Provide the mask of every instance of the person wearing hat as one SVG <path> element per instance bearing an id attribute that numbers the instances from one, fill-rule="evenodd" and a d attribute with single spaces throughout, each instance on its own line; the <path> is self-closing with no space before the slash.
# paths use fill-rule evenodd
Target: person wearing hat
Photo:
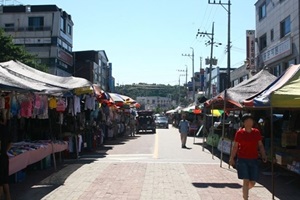
<path id="1" fill-rule="evenodd" d="M 229 163 L 232 166 L 236 166 L 238 178 L 243 180 L 243 188 L 242 186 L 243 194 L 243 199 L 248 200 L 249 191 L 255 184 L 258 179 L 259 173 L 258 159 L 259 155 L 258 154 L 258 150 L 260 151 L 263 162 L 267 162 L 267 158 L 262 141 L 262 137 L 260 131 L 253 127 L 254 123 L 254 119 L 250 113 L 247 113 L 242 116 L 243 127 L 238 130 L 235 134 L 235 136 L 231 154 L 230 156 Z M 234 159 L 237 156 L 236 164 Z"/>

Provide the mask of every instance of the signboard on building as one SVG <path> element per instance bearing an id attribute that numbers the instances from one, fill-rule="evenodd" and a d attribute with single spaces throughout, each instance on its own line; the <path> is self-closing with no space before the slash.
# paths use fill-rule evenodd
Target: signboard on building
<path id="1" fill-rule="evenodd" d="M 251 70 L 254 69 L 255 69 L 255 30 L 247 30 L 246 33 L 246 51 L 247 59 L 246 57 L 247 63 L 247 64 L 246 68 Z"/>
<path id="2" fill-rule="evenodd" d="M 13 43 L 16 44 L 20 45 L 25 44 L 51 44 L 51 38 L 15 38 L 14 40 L 13 38 Z"/>
<path id="3" fill-rule="evenodd" d="M 58 50 L 58 58 L 59 58 L 66 63 L 71 66 L 73 65 L 73 56 L 62 50 Z"/>
<path id="4" fill-rule="evenodd" d="M 268 64 L 275 61 L 280 59 L 291 54 L 292 52 L 291 38 L 287 38 L 287 39 L 275 45 L 270 47 L 265 51 L 262 54 L 262 59 L 265 64 Z"/>

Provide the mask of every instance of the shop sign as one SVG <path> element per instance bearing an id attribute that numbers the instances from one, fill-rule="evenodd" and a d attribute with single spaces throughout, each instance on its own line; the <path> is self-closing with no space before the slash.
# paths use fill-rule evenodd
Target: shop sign
<path id="1" fill-rule="evenodd" d="M 255 67 L 255 30 L 247 30 L 246 33 L 246 42 L 247 40 L 246 49 L 247 47 L 246 51 L 247 57 L 246 59 L 248 63 L 247 64 L 247 69 L 254 69 Z"/>
<path id="2" fill-rule="evenodd" d="M 66 63 L 71 66 L 73 65 L 73 57 L 69 54 L 62 50 L 58 50 L 58 58 L 59 58 Z"/>
<path id="3" fill-rule="evenodd" d="M 279 59 L 289 55 L 293 52 L 292 51 L 291 38 L 289 38 L 285 40 L 276 45 L 273 46 L 269 48 L 264 52 L 262 54 L 262 59 L 265 64 L 271 63 L 273 61 L 279 60 Z"/>
<path id="4" fill-rule="evenodd" d="M 13 40 L 14 44 L 51 44 L 51 38 L 16 38 L 14 39 Z"/>

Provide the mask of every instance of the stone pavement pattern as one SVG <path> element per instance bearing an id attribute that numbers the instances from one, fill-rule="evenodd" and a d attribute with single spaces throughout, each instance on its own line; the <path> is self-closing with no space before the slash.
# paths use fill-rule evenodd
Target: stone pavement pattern
<path id="1" fill-rule="evenodd" d="M 144 135 L 129 142 L 127 146 L 119 142 L 119 145 L 114 144 L 113 149 L 108 152 L 102 149 L 92 155 L 82 156 L 79 160 L 67 161 L 61 169 L 47 176 L 41 181 L 34 182 L 34 186 L 28 187 L 22 195 L 14 193 L 18 200 L 100 200 L 192 200 L 237 200 L 242 199 L 242 181 L 237 178 L 236 170 L 229 167 L 224 161 L 221 168 L 218 156 L 213 156 L 209 150 L 203 150 L 198 140 L 193 144 L 190 137 L 188 141 L 188 145 L 192 149 L 181 149 L 179 139 L 176 134 L 172 139 L 172 132 L 168 133 L 167 131 L 155 135 L 157 144 L 154 148 L 150 148 L 146 143 L 153 143 L 154 137 L 150 135 Z M 250 190 L 250 200 L 265 200 L 272 199 L 272 195 L 270 191 L 271 180 L 270 176 L 262 175 L 260 183 Z M 300 193 L 297 184 L 291 184 L 279 183 L 282 185 L 275 187 L 278 195 L 275 199 L 294 200 L 299 199 Z M 139 147 L 134 154 L 133 149 Z M 111 149 L 109 145 L 105 145 L 106 148 Z M 289 182 L 291 177 L 287 177 Z M 168 141 L 167 146 L 165 141 Z"/>
<path id="2" fill-rule="evenodd" d="M 152 199 L 159 200 L 187 200 L 242 199 L 241 190 L 241 182 L 236 177 L 236 172 L 232 169 L 220 168 L 219 164 L 205 164 L 161 163 L 113 162 L 105 162 L 97 161 L 90 164 L 86 164 L 74 171 L 75 165 L 70 165 L 43 180 L 40 185 L 58 185 L 58 187 L 41 199 L 50 200 L 57 200 L 68 199 L 72 200 L 79 199 L 85 200 L 89 199 L 93 200 L 102 199 L 108 200 L 117 199 L 122 199 L 135 200 L 141 199 L 148 200 Z M 269 191 L 258 185 L 250 193 L 250 200 L 271 199 L 271 195 Z M 32 193 L 24 199 L 36 199 Z M 74 172 L 63 181 L 63 180 L 70 170 Z"/>

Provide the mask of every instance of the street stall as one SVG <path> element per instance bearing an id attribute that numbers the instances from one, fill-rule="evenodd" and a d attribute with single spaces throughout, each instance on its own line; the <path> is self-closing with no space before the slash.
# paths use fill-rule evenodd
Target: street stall
<path id="1" fill-rule="evenodd" d="M 10 61 L 0 63 L 0 73 L 1 113 L 9 113 L 1 117 L 7 117 L 9 123 L 7 124 L 9 131 L 5 136 L 10 137 L 12 141 L 12 147 L 9 151 L 10 163 L 9 175 L 14 174 L 32 164 L 44 161 L 45 159 L 49 160 L 49 156 L 53 155 L 54 168 L 56 164 L 55 154 L 67 150 L 70 146 L 67 141 L 63 141 L 62 128 L 65 125 L 69 112 L 70 114 L 72 109 L 75 116 L 80 110 L 80 102 L 74 111 L 75 106 L 74 101 L 70 102 L 70 100 L 75 100 L 79 103 L 79 97 L 75 93 L 75 89 L 83 88 L 91 93 L 92 91 L 90 82 L 82 78 L 71 77 L 61 77 L 45 73 L 30 67 L 18 61 Z"/>
<path id="2" fill-rule="evenodd" d="M 296 174 L 300 175 L 300 145 L 299 141 L 300 133 L 300 65 L 291 65 L 286 71 L 264 90 L 260 93 L 249 98 L 244 101 L 244 107 L 248 109 L 267 109 L 271 114 L 261 120 L 263 128 L 270 128 L 264 134 L 270 133 L 270 135 L 265 135 L 265 142 L 270 141 L 265 144 L 267 149 L 269 149 L 269 158 L 271 162 L 272 182 L 272 193 L 274 198 L 274 162 L 275 160 L 277 165 L 286 169 L 292 171 Z M 278 113 L 282 113 L 281 123 L 274 123 L 274 115 L 278 117 Z"/>
<path id="3" fill-rule="evenodd" d="M 232 141 L 234 136 L 235 130 L 235 120 L 230 122 L 229 114 L 231 110 L 233 115 L 235 115 L 233 111 L 241 112 L 243 109 L 241 102 L 246 99 L 262 91 L 277 78 L 266 70 L 264 69 L 259 72 L 253 76 L 246 80 L 231 88 L 225 90 L 211 99 L 210 99 L 205 102 L 205 107 L 212 110 L 216 109 L 225 111 L 223 112 L 218 123 L 212 122 L 212 126 L 210 129 L 209 135 L 213 135 L 212 136 L 213 141 L 217 139 L 219 140 L 216 145 L 216 142 L 211 143 L 218 146 L 218 148 L 221 152 L 221 158 L 224 152 L 230 155 Z M 215 137 L 215 130 L 217 130 L 219 137 Z"/>
<path id="4" fill-rule="evenodd" d="M 167 114 L 174 127 L 178 127 L 178 125 L 181 119 L 181 111 L 183 108 L 182 106 L 178 106 L 174 109 L 170 110 Z"/>
<path id="5" fill-rule="evenodd" d="M 181 112 L 185 114 L 187 118 L 188 121 L 190 121 L 189 131 L 189 135 L 195 136 L 199 128 L 202 124 L 202 118 L 201 113 L 202 115 L 202 110 L 200 109 L 198 105 L 192 104 L 190 104 L 190 105 L 182 109 Z"/>

